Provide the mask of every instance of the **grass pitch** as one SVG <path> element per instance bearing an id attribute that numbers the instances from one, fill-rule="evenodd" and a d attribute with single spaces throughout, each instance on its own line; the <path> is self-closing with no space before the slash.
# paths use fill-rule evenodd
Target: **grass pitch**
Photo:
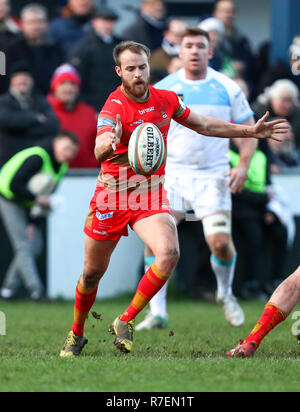
<path id="1" fill-rule="evenodd" d="M 29 302 L 0 302 L 0 310 L 6 314 L 6 336 L 0 336 L 0 391 L 48 391 L 147 392 L 181 392 L 226 391 L 300 391 L 300 348 L 291 331 L 294 321 L 291 317 L 279 326 L 265 339 L 254 359 L 228 359 L 225 355 L 226 351 L 234 347 L 239 339 L 247 336 L 262 311 L 264 304 L 255 302 L 241 302 L 247 317 L 245 325 L 237 329 L 230 326 L 225 322 L 220 308 L 214 304 L 191 301 L 169 301 L 170 330 L 161 330 L 136 332 L 134 338 L 134 351 L 128 355 L 121 355 L 113 345 L 114 337 L 106 333 L 111 321 L 127 307 L 130 297 L 104 301 L 97 301 L 92 309 L 102 316 L 99 321 L 90 314 L 85 331 L 89 341 L 80 359 L 60 359 L 58 355 L 72 323 L 73 309 L 73 302 L 57 302 L 49 304 L 37 304 Z M 137 318 L 137 322 L 143 318 L 142 314 Z"/>

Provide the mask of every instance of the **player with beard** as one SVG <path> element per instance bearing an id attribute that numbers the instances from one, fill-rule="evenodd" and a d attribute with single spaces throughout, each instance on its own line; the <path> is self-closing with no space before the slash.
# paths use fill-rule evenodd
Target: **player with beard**
<path id="1" fill-rule="evenodd" d="M 128 164 L 128 144 L 131 134 L 138 124 L 146 122 L 154 123 L 160 129 L 166 145 L 171 118 L 202 134 L 223 137 L 247 137 L 280 139 L 281 134 L 287 130 L 283 119 L 265 123 L 268 113 L 253 126 L 236 125 L 210 117 L 203 117 L 191 112 L 174 92 L 156 89 L 149 85 L 150 70 L 149 68 L 150 50 L 143 45 L 130 41 L 121 43 L 113 50 L 116 63 L 116 71 L 123 83 L 109 96 L 99 115 L 95 154 L 102 167 L 85 225 L 85 256 L 83 273 L 80 278 L 76 290 L 74 322 L 60 355 L 62 357 L 78 357 L 88 340 L 84 336 L 84 324 L 96 298 L 98 286 L 109 264 L 110 258 L 121 236 L 127 236 L 128 225 L 132 228 L 145 244 L 150 247 L 155 256 L 155 260 L 140 281 L 132 301 L 126 310 L 116 318 L 109 331 L 116 336 L 114 344 L 123 352 L 130 352 L 132 348 L 134 319 L 166 282 L 173 271 L 179 257 L 179 250 L 176 225 L 172 216 L 162 182 L 164 174 L 164 165 L 153 175 L 147 178 L 135 174 Z"/>

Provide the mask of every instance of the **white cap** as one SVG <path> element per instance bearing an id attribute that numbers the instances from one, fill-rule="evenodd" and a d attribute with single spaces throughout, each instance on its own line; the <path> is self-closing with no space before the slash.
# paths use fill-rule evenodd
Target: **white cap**
<path id="1" fill-rule="evenodd" d="M 225 34 L 225 27 L 224 25 L 219 19 L 211 17 L 204 20 L 198 25 L 199 28 L 208 32 L 213 30 L 217 30 L 221 36 Z"/>

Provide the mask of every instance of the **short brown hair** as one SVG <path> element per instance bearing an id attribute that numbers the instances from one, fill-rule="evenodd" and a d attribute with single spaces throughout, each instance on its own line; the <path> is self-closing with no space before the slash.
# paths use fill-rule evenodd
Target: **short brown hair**
<path id="1" fill-rule="evenodd" d="M 187 27 L 183 35 L 183 38 L 189 36 L 203 36 L 207 38 L 208 42 L 210 42 L 210 40 L 208 32 L 197 27 Z"/>
<path id="2" fill-rule="evenodd" d="M 75 146 L 80 146 L 80 142 L 78 136 L 73 132 L 69 130 L 62 130 L 57 134 L 55 138 L 59 140 L 59 139 L 63 139 L 66 138 L 72 142 Z"/>
<path id="3" fill-rule="evenodd" d="M 137 54 L 141 54 L 145 53 L 147 57 L 148 61 L 150 61 L 151 55 L 150 49 L 146 46 L 142 44 L 132 41 L 124 41 L 120 43 L 114 48 L 113 54 L 114 60 L 117 66 L 120 66 L 120 61 L 119 57 L 125 50 L 129 50 L 133 53 Z"/>

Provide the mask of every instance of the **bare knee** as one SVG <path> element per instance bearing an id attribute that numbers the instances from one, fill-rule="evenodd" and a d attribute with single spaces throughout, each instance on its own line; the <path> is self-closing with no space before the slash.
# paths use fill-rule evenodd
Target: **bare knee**
<path id="1" fill-rule="evenodd" d="M 224 261 L 230 260 L 233 258 L 234 254 L 234 247 L 232 242 L 231 237 L 226 234 L 219 234 L 221 235 L 216 235 L 211 238 L 208 242 L 209 245 L 212 253 L 221 260 L 226 260 Z"/>
<path id="2" fill-rule="evenodd" d="M 175 249 L 170 249 L 157 254 L 156 257 L 155 262 L 159 270 L 165 274 L 171 274 L 177 264 L 180 257 L 180 253 L 178 248 L 173 248 Z"/>
<path id="3" fill-rule="evenodd" d="M 92 288 L 97 287 L 106 270 L 107 266 L 107 265 L 101 266 L 103 267 L 95 267 L 86 263 L 84 267 L 83 273 L 81 278 L 83 283 L 84 287 L 88 288 Z"/>

